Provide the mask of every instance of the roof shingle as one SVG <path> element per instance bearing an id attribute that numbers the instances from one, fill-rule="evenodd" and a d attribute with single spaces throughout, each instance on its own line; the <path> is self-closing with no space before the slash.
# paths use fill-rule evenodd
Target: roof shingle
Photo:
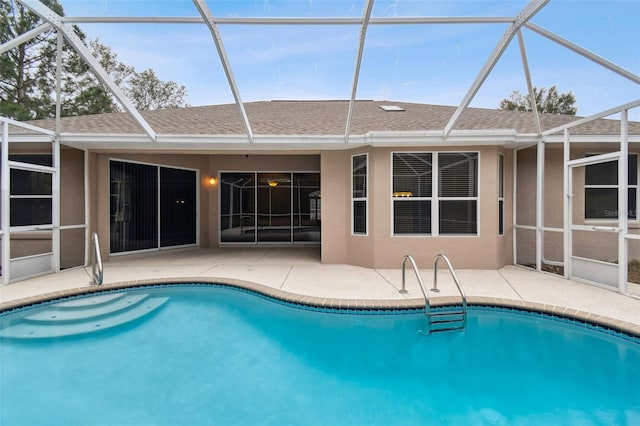
<path id="1" fill-rule="evenodd" d="M 271 101 L 249 102 L 244 104 L 253 133 L 257 135 L 341 135 L 345 133 L 349 100 L 330 100 L 326 101 Z M 444 129 L 457 107 L 400 102 L 359 100 L 355 103 L 350 131 L 350 135 L 363 134 L 374 131 L 431 131 Z M 232 104 L 175 108 L 140 112 L 157 134 L 184 135 L 246 135 L 237 105 Z M 468 108 L 461 115 L 454 130 L 467 130 L 512 129 L 521 134 L 537 134 L 533 113 L 526 112 Z M 61 118 L 62 133 L 121 134 L 143 134 L 143 130 L 127 112 Z M 619 120 L 600 119 L 575 127 L 573 134 L 620 134 L 620 124 Z M 543 131 L 572 122 L 580 117 L 552 114 L 540 114 Z M 54 120 L 37 120 L 28 123 L 47 129 L 54 130 Z M 628 127 L 631 134 L 640 134 L 640 123 L 632 122 Z M 397 105 L 405 111 L 384 111 L 380 105 Z M 23 129 L 12 128 L 11 133 L 16 134 L 28 133 Z"/>

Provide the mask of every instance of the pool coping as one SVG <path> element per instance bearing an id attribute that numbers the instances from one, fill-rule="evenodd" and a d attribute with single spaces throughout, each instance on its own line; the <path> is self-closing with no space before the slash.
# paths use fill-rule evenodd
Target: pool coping
<path id="1" fill-rule="evenodd" d="M 229 286 L 261 294 L 285 302 L 304 306 L 342 310 L 401 310 L 424 309 L 424 298 L 400 299 L 345 299 L 313 296 L 294 293 L 248 281 L 224 278 L 182 277 L 183 278 L 150 279 L 120 282 L 61 290 L 0 303 L 0 313 L 64 298 L 130 288 L 174 284 L 200 284 Z M 636 339 L 640 339 L 640 325 L 602 315 L 561 306 L 515 299 L 481 296 L 467 296 L 467 304 L 474 306 L 487 306 L 521 310 L 550 315 L 594 325 L 629 335 Z M 430 299 L 430 306 L 436 308 L 460 303 L 460 298 L 453 296 L 439 296 Z"/>

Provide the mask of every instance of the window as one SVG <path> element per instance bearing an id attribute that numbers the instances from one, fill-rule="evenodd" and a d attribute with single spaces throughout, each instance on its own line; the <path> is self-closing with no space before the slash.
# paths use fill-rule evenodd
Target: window
<path id="1" fill-rule="evenodd" d="M 393 230 L 394 234 L 431 234 L 432 172 L 432 153 L 393 153 Z"/>
<path id="2" fill-rule="evenodd" d="M 439 164 L 438 168 L 439 186 L 439 234 L 477 234 L 477 202 L 478 184 L 477 179 L 478 153 L 440 153 L 438 157 Z"/>
<path id="3" fill-rule="evenodd" d="M 393 186 L 392 190 L 393 206 L 393 235 L 411 234 L 416 235 L 477 235 L 478 173 L 478 153 L 393 153 Z M 435 194 L 433 188 L 438 188 Z M 435 169 L 438 173 L 434 174 Z"/>
<path id="4" fill-rule="evenodd" d="M 602 163 L 585 166 L 585 219 L 618 219 L 618 164 L 616 160 Z M 638 154 L 630 154 L 628 157 L 628 219 L 637 219 L 638 163 Z"/>
<path id="5" fill-rule="evenodd" d="M 352 155 L 352 234 L 367 234 L 367 207 L 368 185 L 368 154 Z"/>
<path id="6" fill-rule="evenodd" d="M 504 155 L 499 153 L 498 158 L 498 221 L 498 235 L 504 235 L 504 218 L 505 220 L 504 213 Z"/>
<path id="7" fill-rule="evenodd" d="M 52 224 L 52 181 L 53 177 L 52 173 L 12 168 L 10 170 L 10 226 L 23 226 L 46 225 Z"/>
<path id="8" fill-rule="evenodd" d="M 53 194 L 52 190 L 53 178 L 53 170 L 37 170 L 44 168 L 36 166 L 52 167 L 53 159 L 52 154 L 9 154 L 9 161 L 24 163 L 23 165 L 15 165 L 10 167 L 10 226 L 28 226 L 51 225 L 53 220 L 52 212 Z"/>

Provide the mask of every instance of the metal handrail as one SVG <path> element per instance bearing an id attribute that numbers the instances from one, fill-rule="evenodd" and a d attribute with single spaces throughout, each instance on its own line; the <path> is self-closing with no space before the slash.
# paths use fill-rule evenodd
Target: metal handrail
<path id="1" fill-rule="evenodd" d="M 460 294 L 462 298 L 462 302 L 463 312 L 466 312 L 467 308 L 467 303 L 466 296 L 462 288 L 450 262 L 446 255 L 442 254 L 437 254 L 434 259 L 434 288 L 430 291 L 439 292 L 439 290 L 437 287 L 437 272 L 438 262 L 440 259 L 444 260 L 452 276 Z M 466 314 L 465 316 L 465 323 L 466 321 Z"/>
<path id="2" fill-rule="evenodd" d="M 92 241 L 91 262 L 92 266 L 91 283 L 93 285 L 101 285 L 103 282 L 103 264 L 101 256 L 99 240 L 97 233 L 93 231 L 92 236 Z"/>
<path id="3" fill-rule="evenodd" d="M 413 269 L 418 281 L 420 287 L 425 299 L 425 313 L 429 322 L 430 323 L 430 305 L 429 300 L 426 289 L 415 262 L 412 256 L 408 255 L 405 255 L 402 262 L 402 288 L 399 292 L 406 295 L 407 291 L 405 288 L 405 269 L 406 261 L 410 260 Z M 430 325 L 429 325 L 428 329 L 429 331 Z"/>

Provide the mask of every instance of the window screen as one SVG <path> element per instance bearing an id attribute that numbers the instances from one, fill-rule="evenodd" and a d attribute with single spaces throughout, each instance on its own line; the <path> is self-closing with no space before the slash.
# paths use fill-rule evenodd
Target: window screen
<path id="1" fill-rule="evenodd" d="M 618 161 L 610 161 L 608 162 L 590 165 L 585 166 L 585 219 L 618 219 Z M 638 159 L 636 154 L 630 154 L 628 158 L 628 219 L 637 219 L 637 201 L 638 179 L 637 174 L 638 170 L 637 163 Z"/>

